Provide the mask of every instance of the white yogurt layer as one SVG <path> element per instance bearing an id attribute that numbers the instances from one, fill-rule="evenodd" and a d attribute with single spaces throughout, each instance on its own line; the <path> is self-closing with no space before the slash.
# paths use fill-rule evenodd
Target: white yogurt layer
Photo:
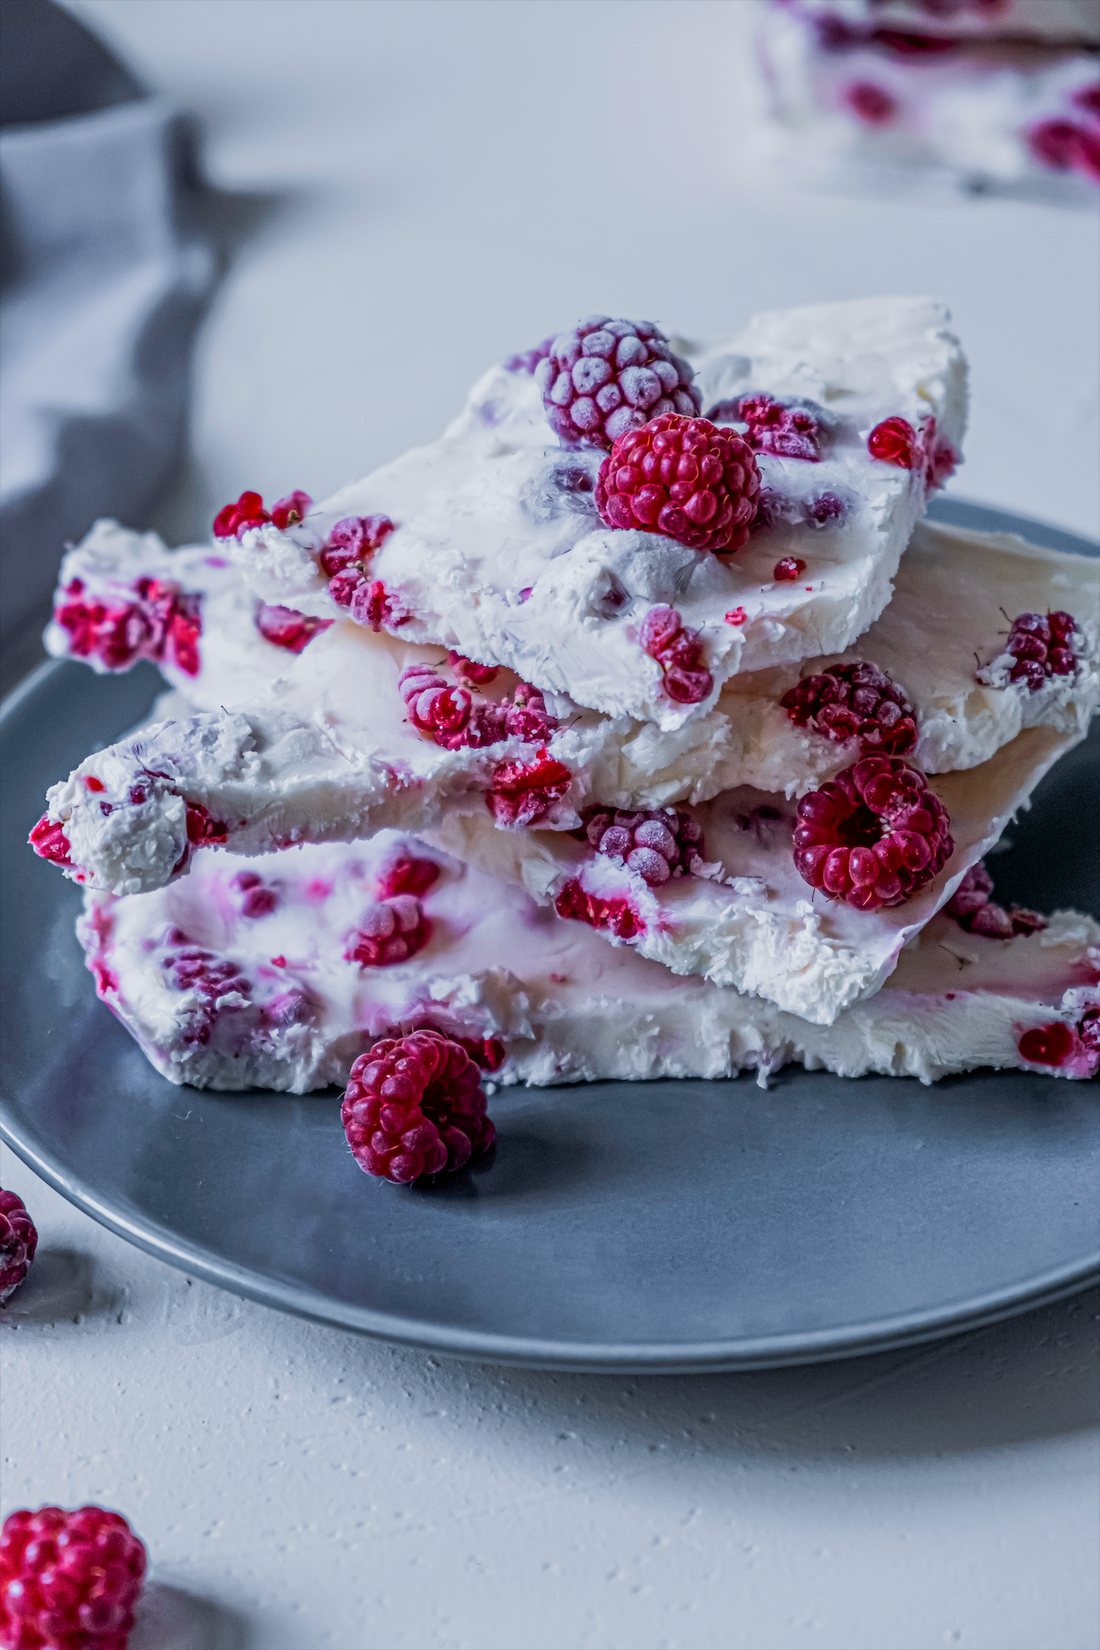
<path id="1" fill-rule="evenodd" d="M 258 1087 L 302 1093 L 345 1081 L 352 1062 L 376 1037 L 425 1023 L 476 1042 L 498 1041 L 496 1082 L 548 1084 L 605 1078 L 722 1077 L 747 1069 L 765 1077 L 790 1060 L 850 1076 L 873 1072 L 931 1079 L 984 1066 L 1035 1068 L 1017 1050 L 1021 1032 L 1057 1019 L 1074 1028 L 1095 993 L 1100 925 L 1072 912 L 1057 913 L 1043 932 L 1002 941 L 969 934 L 941 915 L 904 951 L 889 985 L 873 999 L 850 1008 L 829 1028 L 812 1025 L 761 1000 L 694 979 L 681 979 L 629 949 L 610 949 L 582 924 L 563 921 L 513 885 L 504 885 L 407 837 L 385 832 L 368 845 L 300 848 L 264 866 L 264 891 L 275 908 L 256 918 L 243 917 L 235 877 L 255 865 L 229 855 L 202 858 L 191 877 L 160 891 L 124 900 L 89 892 L 78 930 L 101 994 L 161 1072 L 172 1081 L 234 1091 Z M 388 967 L 361 967 L 345 960 L 348 939 L 375 892 L 375 878 L 402 853 L 436 862 L 440 880 L 422 899 L 432 938 L 413 959 Z M 174 984 L 168 959 L 183 946 L 180 934 L 231 966 L 229 988 L 205 1022 L 203 998 Z M 1076 1037 L 1072 1054 L 1055 1074 L 1086 1077 L 1097 1063 Z"/>
<path id="2" fill-rule="evenodd" d="M 528 683 L 597 710 L 674 729 L 708 714 L 724 681 L 736 673 L 846 648 L 888 602 L 898 559 L 925 504 L 926 473 L 870 458 L 866 438 L 887 417 L 904 418 L 933 447 L 961 452 L 966 412 L 966 364 L 941 304 L 899 297 L 759 315 L 742 335 L 696 359 L 705 412 L 751 391 L 815 402 L 824 433 L 821 462 L 758 455 L 776 524 L 752 536 L 746 549 L 729 559 L 687 549 L 662 535 L 606 528 L 595 513 L 592 490 L 603 454 L 564 451 L 549 428 L 535 380 L 527 372 L 492 368 L 475 385 L 466 408 L 440 440 L 411 452 L 334 495 L 293 528 L 257 527 L 222 543 L 262 600 L 330 619 L 347 612 L 333 601 L 317 556 L 337 520 L 383 514 L 398 525 L 371 558 L 368 577 L 383 584 L 392 608 L 385 626 L 405 640 L 442 646 L 483 664 L 506 666 Z M 686 628 L 697 630 L 715 689 L 697 705 L 678 704 L 665 694 L 661 669 L 639 646 L 639 627 L 650 607 L 675 606 Z M 778 584 L 771 577 L 776 560 L 787 555 L 814 562 L 814 578 Z M 805 513 L 825 493 L 837 501 L 842 514 L 819 527 Z"/>
<path id="3" fill-rule="evenodd" d="M 612 945 L 631 944 L 678 975 L 697 974 L 720 985 L 756 994 L 815 1024 L 830 1024 L 850 1005 L 874 994 L 894 969 L 902 949 L 951 896 L 967 869 L 989 851 L 1050 766 L 1082 736 L 1046 727 L 1026 729 L 981 767 L 933 777 L 930 785 L 948 810 L 955 849 L 938 876 L 906 903 L 872 912 L 859 911 L 811 890 L 796 870 L 791 852 L 795 810 L 779 796 L 742 787 L 689 810 L 703 831 L 705 860 L 718 866 L 715 874 L 677 877 L 651 889 L 637 873 L 560 831 L 495 832 L 481 813 L 451 815 L 431 837 L 447 850 L 501 880 L 517 882 L 539 902 L 549 903 L 574 881 L 584 894 L 628 908 L 637 931 L 627 942 L 602 929 L 601 933 Z"/>

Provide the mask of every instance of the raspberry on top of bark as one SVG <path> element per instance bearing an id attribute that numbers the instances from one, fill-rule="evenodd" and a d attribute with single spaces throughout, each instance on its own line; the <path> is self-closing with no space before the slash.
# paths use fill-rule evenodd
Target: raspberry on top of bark
<path id="1" fill-rule="evenodd" d="M 672 352 L 668 339 L 653 323 L 593 315 L 553 340 L 544 356 L 534 362 L 534 375 L 541 391 L 549 422 L 565 446 L 609 449 L 619 437 L 668 412 L 690 417 L 700 412 L 701 400 L 690 365 Z M 512 357 L 512 362 L 526 364 L 524 358 Z"/>
<path id="2" fill-rule="evenodd" d="M 692 704 L 705 700 L 714 689 L 713 677 L 706 667 L 698 632 L 684 627 L 678 610 L 661 604 L 650 609 L 643 620 L 639 632 L 639 641 L 643 651 L 660 665 L 663 676 L 663 685 L 670 698 L 679 703 Z M 726 615 L 729 622 L 737 625 L 745 621 L 743 611 L 740 620 Z"/>
<path id="3" fill-rule="evenodd" d="M 1002 685 L 1007 670 L 1006 681 L 1022 685 L 1032 692 L 1037 691 L 1052 676 L 1072 676 L 1079 666 L 1073 638 L 1080 633 L 1074 616 L 1063 610 L 1044 615 L 1028 612 L 1020 614 L 1011 622 L 1009 635 L 1001 658 L 1006 661 L 1004 669 L 998 671 L 999 660 L 978 670 L 976 679 L 986 685 Z"/>
<path id="4" fill-rule="evenodd" d="M 660 533 L 694 549 L 730 555 L 743 547 L 756 514 L 761 477 L 752 449 L 733 429 L 718 427 L 704 418 L 665 414 L 619 437 L 601 466 L 594 496 L 598 513 L 608 527 Z"/>
<path id="5" fill-rule="evenodd" d="M 873 459 L 923 475 L 926 491 L 931 492 L 943 486 L 957 468 L 958 455 L 949 443 L 938 438 L 936 421 L 933 416 L 923 420 L 919 431 L 901 416 L 892 416 L 882 421 L 871 430 L 867 440 L 868 453 Z"/>
<path id="6" fill-rule="evenodd" d="M 690 874 L 703 862 L 703 830 L 687 812 L 673 808 L 642 810 L 613 810 L 596 808 L 585 809 L 583 834 L 593 849 L 634 871 L 651 887 L 660 886 L 672 878 Z"/>
<path id="7" fill-rule="evenodd" d="M 911 706 L 902 689 L 892 682 L 887 673 L 869 661 L 858 660 L 834 665 L 824 672 L 806 677 L 782 696 L 780 703 L 796 726 L 807 727 L 837 743 L 858 737 L 864 754 L 879 751 L 901 756 L 916 744 L 917 730 Z"/>
<path id="8" fill-rule="evenodd" d="M 215 517 L 213 527 L 214 537 L 241 539 L 245 531 L 271 523 L 281 529 L 298 524 L 307 513 L 313 502 L 310 496 L 297 488 L 289 495 L 277 501 L 268 512 L 264 507 L 262 496 L 254 491 L 244 491 L 236 502 L 225 506 Z"/>
<path id="9" fill-rule="evenodd" d="M 940 799 L 929 789 L 925 775 L 899 758 L 873 754 L 841 772 L 835 780 L 802 797 L 798 806 L 798 822 L 794 835 L 794 863 L 801 876 L 813 887 L 862 911 L 903 904 L 932 880 L 953 852 L 949 817 Z"/>

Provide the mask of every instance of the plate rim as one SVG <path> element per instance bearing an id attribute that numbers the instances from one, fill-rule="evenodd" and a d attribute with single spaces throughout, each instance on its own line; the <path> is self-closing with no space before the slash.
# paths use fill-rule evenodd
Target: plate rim
<path id="1" fill-rule="evenodd" d="M 64 1198 L 106 1228 L 158 1260 L 266 1307 L 390 1344 L 470 1361 L 551 1370 L 615 1374 L 736 1372 L 839 1360 L 941 1339 L 983 1327 L 1054 1302 L 1100 1283 L 1100 1252 L 983 1295 L 835 1330 L 793 1332 L 781 1335 L 702 1342 L 635 1342 L 623 1344 L 567 1342 L 462 1329 L 352 1305 L 224 1259 L 213 1251 L 182 1239 L 166 1226 L 103 1200 L 85 1180 L 60 1164 L 54 1155 L 14 1126 L 5 1104 L 0 1110 L 0 1137 L 22 1162 Z M 1050 547 L 1096 558 L 1100 547 L 1084 537 L 1030 518 L 953 496 L 941 501 L 951 512 L 928 514 L 945 525 L 971 526 L 978 530 L 1041 533 L 1056 540 Z M 16 684 L 0 705 L 0 727 L 67 661 L 46 659 Z"/>

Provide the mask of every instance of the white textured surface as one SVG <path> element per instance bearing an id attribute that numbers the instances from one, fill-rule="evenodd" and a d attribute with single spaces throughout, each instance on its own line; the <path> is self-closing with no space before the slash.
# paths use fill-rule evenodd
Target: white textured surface
<path id="1" fill-rule="evenodd" d="M 77 1214 L 6 1157 L 2 1180 L 32 1199 L 43 1240 L 36 1281 L 4 1316 L 4 1506 L 98 1498 L 128 1511 L 153 1550 L 158 1580 L 222 1605 L 202 1650 L 679 1646 L 686 1650 L 1091 1650 L 1097 1642 L 1097 1294 L 947 1344 L 810 1370 L 644 1381 L 492 1371 L 396 1352 L 247 1305 L 150 1261 Z M 195 443 L 201 469 L 161 525 L 174 543 L 203 528 L 212 508 L 250 484 L 271 495 L 300 484 L 319 497 L 441 427 L 482 365 L 601 305 L 715 337 L 758 308 L 896 291 L 942 293 L 971 354 L 976 398 L 960 492 L 1096 533 L 1096 234 L 1088 216 L 993 202 L 924 207 L 756 193 L 727 149 L 723 55 L 731 8 L 717 4 L 362 4 L 357 0 L 98 0 L 75 9 L 112 31 L 142 71 L 209 119 L 211 170 L 226 188 L 295 191 L 285 209 L 243 249 L 200 345 Z M 675 196 L 675 235 L 647 237 L 644 259 L 612 228 Z"/>

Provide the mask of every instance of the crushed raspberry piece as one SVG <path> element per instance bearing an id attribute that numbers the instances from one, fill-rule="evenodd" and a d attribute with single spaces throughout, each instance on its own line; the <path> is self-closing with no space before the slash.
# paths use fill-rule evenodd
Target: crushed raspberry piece
<path id="1" fill-rule="evenodd" d="M 879 423 L 870 433 L 867 444 L 871 457 L 898 467 L 909 469 L 916 467 L 919 457 L 919 441 L 913 428 L 904 418 L 893 416 Z"/>
<path id="2" fill-rule="evenodd" d="M 205 1045 L 209 1042 L 215 1021 L 223 1010 L 235 1010 L 250 1006 L 252 986 L 233 961 L 191 943 L 183 932 L 177 929 L 165 935 L 165 943 L 171 947 L 161 959 L 161 967 L 169 986 L 182 993 L 192 993 L 194 998 L 182 1036 L 184 1044 Z"/>
<path id="3" fill-rule="evenodd" d="M 147 1562 L 145 1548 L 122 1516 L 95 1506 L 85 1506 L 72 1511 L 46 1505 L 35 1512 L 19 1509 L 5 1518 L 0 1539 L 0 1644 L 15 1650 L 124 1650 L 134 1621 L 134 1607 L 141 1592 Z"/>
<path id="4" fill-rule="evenodd" d="M 186 828 L 188 841 L 195 847 L 222 845 L 227 841 L 229 827 L 225 824 L 215 820 L 205 805 L 197 803 L 186 803 Z"/>
<path id="5" fill-rule="evenodd" d="M 236 892 L 238 909 L 244 918 L 259 918 L 270 914 L 279 903 L 279 896 L 275 889 L 265 885 L 261 876 L 257 872 L 241 871 L 233 878 L 230 885 Z"/>
<path id="6" fill-rule="evenodd" d="M 1056 119 L 1043 122 L 1030 129 L 1027 135 L 1028 145 L 1033 157 L 1041 164 L 1051 169 L 1063 171 L 1077 171 L 1096 181 L 1100 181 L 1100 136 L 1086 128 L 1066 119 Z"/>
<path id="7" fill-rule="evenodd" d="M 171 658 L 188 675 L 199 673 L 198 641 L 202 631 L 201 593 L 185 592 L 174 582 L 142 577 L 133 585 L 129 602 L 105 601 L 87 594 L 83 580 L 72 580 L 55 602 L 54 619 L 69 635 L 69 652 L 77 658 L 94 658 L 108 671 L 128 669 L 140 657 L 159 663 Z"/>
<path id="8" fill-rule="evenodd" d="M 497 767 L 486 795 L 487 805 L 497 825 L 503 828 L 526 827 L 545 817 L 554 803 L 563 797 L 571 784 L 573 776 L 571 770 L 541 749 L 535 762 L 507 761 Z"/>
<path id="9" fill-rule="evenodd" d="M 69 842 L 60 823 L 50 821 L 47 815 L 43 815 L 30 832 L 28 840 L 36 854 L 56 864 L 66 867 L 72 867 Z"/>
<path id="10" fill-rule="evenodd" d="M 737 417 L 748 425 L 747 441 L 755 451 L 812 462 L 820 462 L 822 429 L 820 420 L 811 409 L 812 404 L 785 404 L 766 394 L 761 393 L 741 398 L 737 410 Z"/>
<path id="11" fill-rule="evenodd" d="M 331 626 L 333 620 L 325 620 L 306 615 L 285 607 L 259 603 L 255 616 L 256 628 L 264 639 L 295 654 L 300 654 L 314 637 Z"/>
<path id="12" fill-rule="evenodd" d="M 781 559 L 777 562 L 773 571 L 773 579 L 777 582 L 787 582 L 796 580 L 805 572 L 806 564 L 801 558 L 787 557 Z"/>
<path id="13" fill-rule="evenodd" d="M 402 854 L 388 865 L 378 880 L 376 891 L 378 898 L 384 900 L 400 894 L 423 895 L 439 878 L 439 866 L 433 861 Z"/>
<path id="14" fill-rule="evenodd" d="M 879 126 L 889 124 L 897 114 L 897 101 L 880 87 L 870 82 L 853 82 L 845 89 L 844 97 L 847 104 L 859 118 L 868 125 Z"/>
<path id="15" fill-rule="evenodd" d="M 1100 1005 L 1094 1005 L 1087 1008 L 1077 1026 L 1077 1033 L 1083 1045 L 1090 1055 L 1100 1055 Z"/>
<path id="16" fill-rule="evenodd" d="M 555 335 L 551 335 L 533 348 L 510 356 L 502 364 L 505 370 L 512 372 L 522 371 L 532 375 L 536 372 L 540 362 L 549 356 L 555 341 Z"/>
<path id="17" fill-rule="evenodd" d="M 866 754 L 879 751 L 901 756 L 916 744 L 917 732 L 912 709 L 903 691 L 879 667 L 867 661 L 853 661 L 803 679 L 779 700 L 791 720 L 801 727 L 808 726 L 836 743 L 859 737 L 861 750 Z"/>
<path id="18" fill-rule="evenodd" d="M 382 621 L 385 592 L 380 582 L 368 580 L 366 570 L 371 558 L 395 528 L 395 523 L 386 515 L 376 514 L 360 518 L 352 517 L 344 518 L 335 524 L 318 556 L 320 569 L 328 577 L 330 594 L 337 605 L 352 608 L 352 618 L 377 630 Z"/>
<path id="19" fill-rule="evenodd" d="M 639 642 L 644 652 L 658 662 L 663 672 L 665 692 L 678 703 L 692 704 L 701 702 L 709 696 L 714 686 L 713 677 L 704 665 L 702 648 L 697 632 L 684 628 L 678 610 L 665 606 L 657 606 L 648 611 L 639 629 Z M 744 621 L 743 610 L 741 620 L 726 615 L 727 622 L 736 624 Z"/>
<path id="20" fill-rule="evenodd" d="M 403 609 L 398 599 L 392 596 L 381 581 L 370 581 L 362 580 L 353 592 L 350 604 L 351 616 L 354 621 L 377 632 L 384 628 L 395 629 L 407 621 L 410 615 Z"/>
<path id="21" fill-rule="evenodd" d="M 649 886 L 660 886 L 671 878 L 693 873 L 704 857 L 702 829 L 688 813 L 672 808 L 653 810 L 612 810 L 589 808 L 583 814 L 583 835 L 595 851 L 609 857 L 641 875 Z"/>
<path id="22" fill-rule="evenodd" d="M 743 607 L 739 606 L 727 612 L 724 616 L 724 622 L 734 626 L 741 626 L 746 622 L 747 614 Z"/>
<path id="23" fill-rule="evenodd" d="M 487 1150 L 495 1138 L 495 1127 L 486 1114 L 486 1101 L 477 1064 L 459 1042 L 428 1028 L 400 1038 L 382 1039 L 353 1063 L 340 1115 L 352 1154 L 363 1171 L 398 1184 L 407 1184 L 424 1175 L 455 1171 Z"/>
<path id="24" fill-rule="evenodd" d="M 498 667 L 481 665 L 458 654 L 451 649 L 448 656 L 448 662 L 453 673 L 458 681 L 473 687 L 487 686 L 493 682 L 499 673 Z"/>
<path id="25" fill-rule="evenodd" d="M 1054 1021 L 1042 1027 L 1033 1028 L 1023 1033 L 1018 1042 L 1019 1054 L 1028 1062 L 1056 1068 L 1063 1065 L 1074 1049 L 1074 1031 L 1062 1021 Z"/>
<path id="26" fill-rule="evenodd" d="M 801 798 L 794 838 L 794 863 L 805 881 L 857 909 L 870 910 L 902 904 L 932 880 L 953 852 L 949 818 L 941 802 L 929 789 L 924 775 L 899 758 L 871 755 L 843 771 L 836 780 Z"/>
<path id="27" fill-rule="evenodd" d="M 13 1192 L 0 1189 L 0 1305 L 4 1304 L 24 1279 L 36 1252 L 38 1233 L 20 1197 Z"/>
<path id="28" fill-rule="evenodd" d="M 550 424 L 565 446 L 610 449 L 619 438 L 668 413 L 690 418 L 699 413 L 701 400 L 690 364 L 673 354 L 665 336 L 653 323 L 618 320 L 595 314 L 553 340 L 547 356 L 536 364 L 535 372 Z"/>
<path id="29" fill-rule="evenodd" d="M 525 682 L 519 682 L 510 700 L 505 699 L 500 708 L 504 713 L 504 725 L 507 736 L 519 738 L 528 743 L 547 741 L 559 725 L 558 719 L 552 716 L 546 708 L 544 697 L 540 690 Z"/>
<path id="30" fill-rule="evenodd" d="M 844 516 L 846 509 L 844 501 L 834 493 L 825 492 L 810 502 L 808 509 L 809 519 L 818 527 L 823 526 Z"/>
<path id="31" fill-rule="evenodd" d="M 253 491 L 244 491 L 235 503 L 225 506 L 216 516 L 213 525 L 213 533 L 216 538 L 242 538 L 243 533 L 249 529 L 266 525 L 273 517 L 264 509 L 262 495 Z"/>
<path id="32" fill-rule="evenodd" d="M 951 900 L 944 907 L 945 914 L 953 918 L 964 930 L 991 937 L 1008 939 L 1016 935 L 1033 933 L 1046 928 L 1048 919 L 1033 911 L 1015 906 L 1007 911 L 991 899 L 993 882 L 983 862 L 979 861 L 967 871 Z"/>
<path id="33" fill-rule="evenodd" d="M 1072 615 L 1062 610 L 1045 616 L 1034 613 L 1023 613 L 1011 622 L 1010 633 L 1003 652 L 1014 661 L 1008 671 L 1009 681 L 1027 686 L 1028 691 L 1037 691 L 1052 675 L 1074 675 L 1079 665 L 1073 643 L 1078 627 Z M 988 684 L 997 662 L 992 666 L 980 667 L 976 679 Z"/>
<path id="34" fill-rule="evenodd" d="M 312 505 L 313 500 L 306 492 L 296 489 L 289 495 L 279 500 L 272 506 L 271 519 L 275 526 L 282 529 L 295 525 L 302 521 Z"/>
<path id="35" fill-rule="evenodd" d="M 403 672 L 398 684 L 411 722 L 417 729 L 434 737 L 438 734 L 451 735 L 460 733 L 469 721 L 472 702 L 470 694 L 464 689 L 451 687 L 427 665 L 413 665 Z"/>
<path id="36" fill-rule="evenodd" d="M 625 897 L 609 899 L 586 893 L 575 878 L 565 884 L 555 899 L 555 910 L 563 919 L 583 921 L 595 929 L 609 933 L 622 940 L 629 941 L 645 931 L 645 925 L 640 916 Z"/>
<path id="37" fill-rule="evenodd" d="M 103 782 L 94 776 L 87 776 L 84 781 L 85 787 L 89 792 L 100 793 L 106 790 Z"/>
<path id="38" fill-rule="evenodd" d="M 424 947 L 431 937 L 431 926 L 424 914 L 420 900 L 413 893 L 400 893 L 382 899 L 369 906 L 360 918 L 357 930 L 351 935 L 344 953 L 345 960 L 356 962 L 365 967 L 389 966 L 406 961 Z"/>
<path id="39" fill-rule="evenodd" d="M 667 414 L 618 438 L 600 469 L 595 496 L 598 513 L 608 527 L 658 532 L 694 549 L 729 555 L 744 547 L 756 510 L 761 477 L 751 448 L 734 430 L 717 426 L 704 419 Z"/>

